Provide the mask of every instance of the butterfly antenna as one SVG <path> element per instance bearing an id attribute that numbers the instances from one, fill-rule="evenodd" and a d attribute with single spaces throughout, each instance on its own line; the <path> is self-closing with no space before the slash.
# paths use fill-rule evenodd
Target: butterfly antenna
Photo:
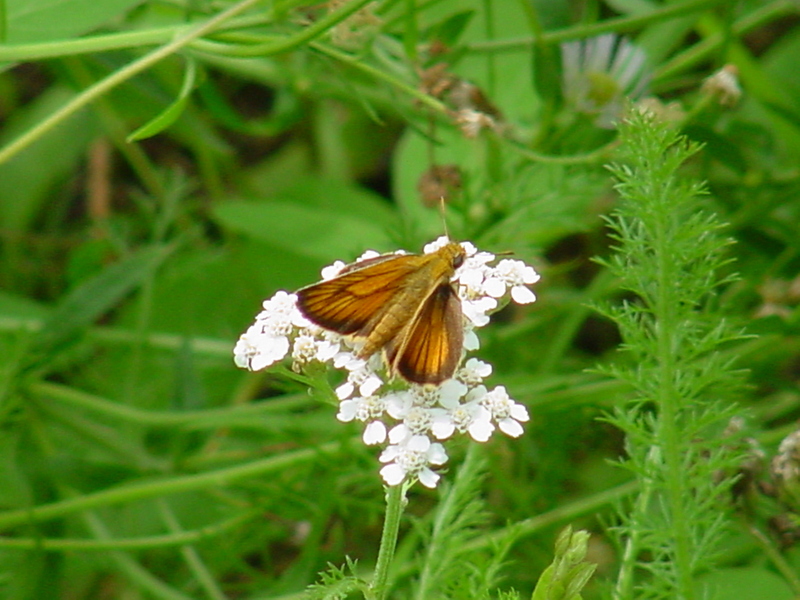
<path id="1" fill-rule="evenodd" d="M 449 232 L 447 226 L 447 222 L 445 216 L 445 201 L 444 196 L 440 196 L 439 206 L 440 214 L 442 219 L 445 236 L 449 241 L 450 239 Z"/>

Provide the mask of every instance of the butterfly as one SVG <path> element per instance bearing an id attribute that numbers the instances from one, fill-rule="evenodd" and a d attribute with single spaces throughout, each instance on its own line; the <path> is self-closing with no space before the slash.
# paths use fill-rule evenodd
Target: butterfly
<path id="1" fill-rule="evenodd" d="M 356 356 L 365 359 L 382 350 L 391 375 L 398 375 L 410 382 L 421 384 L 438 384 L 452 377 L 461 359 L 464 332 L 461 302 L 451 279 L 467 257 L 464 248 L 457 242 L 449 242 L 436 251 L 426 254 L 386 254 L 348 265 L 335 277 L 300 289 L 297 293 L 297 306 L 305 317 L 322 328 L 364 341 Z"/>

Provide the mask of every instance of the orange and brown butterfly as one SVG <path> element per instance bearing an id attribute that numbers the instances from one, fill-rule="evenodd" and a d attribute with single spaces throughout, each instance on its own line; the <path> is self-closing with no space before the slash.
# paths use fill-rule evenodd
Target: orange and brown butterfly
<path id="1" fill-rule="evenodd" d="M 306 319 L 326 329 L 364 342 L 356 356 L 365 359 L 378 352 L 383 352 L 390 374 L 400 376 L 414 384 L 438 384 L 452 377 L 461 359 L 464 333 L 461 302 L 451 279 L 467 257 L 460 243 L 448 242 L 437 250 L 426 254 L 388 254 L 366 259 L 347 266 L 335 277 L 300 289 L 297 293 L 297 306 Z"/>

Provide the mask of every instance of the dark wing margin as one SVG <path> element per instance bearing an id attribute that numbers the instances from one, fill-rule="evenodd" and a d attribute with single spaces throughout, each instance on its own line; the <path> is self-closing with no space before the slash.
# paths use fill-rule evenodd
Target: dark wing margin
<path id="1" fill-rule="evenodd" d="M 402 332 L 386 349 L 387 359 L 391 369 L 410 382 L 421 384 L 437 384 L 452 377 L 460 361 L 463 344 L 463 329 L 461 304 L 456 291 L 450 283 L 443 283 L 436 288 L 425 301 L 406 331 Z"/>
<path id="2" fill-rule="evenodd" d="M 380 313 L 402 287 L 404 279 L 417 267 L 414 261 L 402 260 L 410 257 L 406 255 L 371 258 L 366 266 L 356 263 L 345 268 L 341 274 L 334 278 L 305 287 L 297 292 L 297 305 L 302 314 L 311 321 L 327 329 L 346 335 L 354 334 L 365 328 L 375 316 Z"/>

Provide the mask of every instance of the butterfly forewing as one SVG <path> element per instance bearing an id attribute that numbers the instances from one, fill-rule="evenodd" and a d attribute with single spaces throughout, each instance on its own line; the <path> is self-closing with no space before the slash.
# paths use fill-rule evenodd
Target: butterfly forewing
<path id="1" fill-rule="evenodd" d="M 414 318 L 403 332 L 386 347 L 387 359 L 392 369 L 409 381 L 422 384 L 429 383 L 440 383 L 452 376 L 460 360 L 463 343 L 463 329 L 461 303 L 455 290 L 450 283 L 443 283 L 436 287 L 423 303 Z"/>
<path id="2" fill-rule="evenodd" d="M 318 325 L 345 335 L 357 333 L 365 329 L 386 307 L 401 288 L 406 277 L 417 268 L 415 263 L 405 260 L 413 257 L 399 255 L 393 256 L 378 257 L 346 267 L 338 277 L 309 286 L 298 291 L 298 307 L 305 316 Z"/>
<path id="3" fill-rule="evenodd" d="M 383 349 L 391 372 L 415 383 L 440 383 L 452 376 L 460 360 L 463 343 L 463 326 L 460 300 L 450 281 L 465 257 L 465 251 L 459 243 L 451 242 L 431 253 L 420 255 L 383 255 L 348 265 L 336 277 L 299 290 L 297 304 L 304 316 L 321 327 L 356 338 L 362 343 L 356 355 L 365 359 Z"/>

